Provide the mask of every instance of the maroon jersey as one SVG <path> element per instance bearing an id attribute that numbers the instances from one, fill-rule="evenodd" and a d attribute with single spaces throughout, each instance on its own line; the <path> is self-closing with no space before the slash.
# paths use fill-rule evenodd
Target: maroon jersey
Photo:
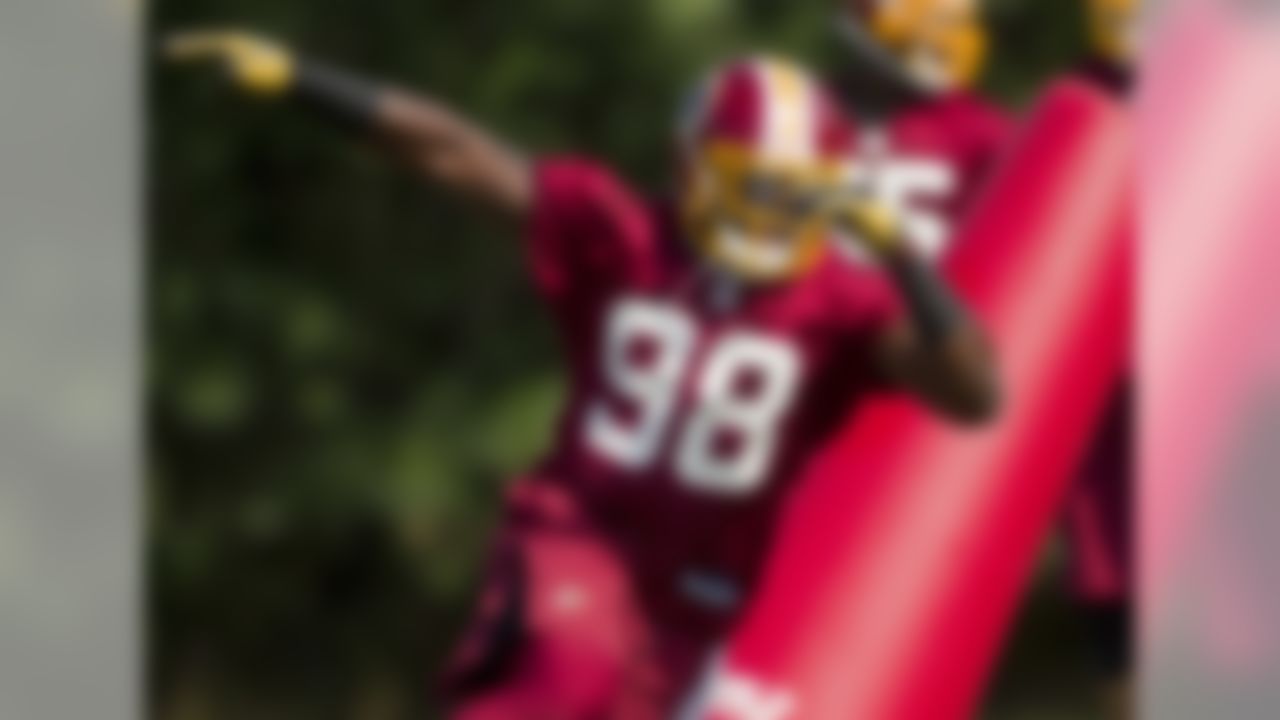
<path id="1" fill-rule="evenodd" d="M 879 122 L 860 120 L 860 144 L 846 171 L 850 183 L 868 192 L 901 218 L 908 239 L 928 256 L 939 257 L 948 247 L 954 225 L 965 212 L 1008 141 L 1013 125 L 1004 112 L 972 92 L 958 92 L 912 105 Z"/>
<path id="2" fill-rule="evenodd" d="M 869 342 L 899 312 L 896 294 L 882 273 L 827 255 L 803 278 L 774 286 L 746 287 L 709 268 L 688 249 L 665 211 L 641 201 L 607 171 L 584 160 L 545 160 L 537 170 L 537 200 L 526 245 L 537 287 L 551 307 L 562 339 L 570 377 L 568 404 L 551 451 L 533 478 L 566 488 L 591 519 L 657 563 L 705 564 L 722 573 L 751 566 L 764 539 L 785 481 L 835 426 L 852 402 L 871 385 Z"/>

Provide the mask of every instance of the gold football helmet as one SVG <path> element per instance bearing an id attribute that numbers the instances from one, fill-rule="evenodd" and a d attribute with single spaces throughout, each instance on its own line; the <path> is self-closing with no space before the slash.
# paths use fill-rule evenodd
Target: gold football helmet
<path id="1" fill-rule="evenodd" d="M 922 89 L 932 92 L 940 92 L 966 87 L 975 82 L 984 67 L 988 46 L 988 39 L 977 0 L 847 0 L 846 9 L 852 22 L 891 53 L 909 78 Z"/>
<path id="2" fill-rule="evenodd" d="M 720 69 L 694 93 L 681 127 L 684 175 L 680 201 L 685 230 L 696 247 L 710 262 L 752 282 L 773 282 L 795 277 L 813 265 L 825 246 L 830 221 L 827 205 L 839 185 L 840 169 L 849 151 L 851 131 L 843 117 L 814 81 L 795 65 L 783 61 L 759 58 L 732 63 Z"/>

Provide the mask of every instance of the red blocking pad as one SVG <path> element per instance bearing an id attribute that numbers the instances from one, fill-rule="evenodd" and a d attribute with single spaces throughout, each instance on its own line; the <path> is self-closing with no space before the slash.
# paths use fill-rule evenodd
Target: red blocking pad
<path id="1" fill-rule="evenodd" d="M 691 717 L 722 720 L 943 720 L 973 716 L 1034 562 L 1109 394 L 1129 362 L 1133 159 L 1128 117 L 1112 100 L 1080 81 L 1063 80 L 1048 90 L 1034 110 L 1022 135 L 964 227 L 945 271 L 994 337 L 1005 392 L 1000 420 L 980 429 L 951 426 L 908 398 L 881 399 L 859 411 L 849 427 L 811 467 L 785 514 L 777 544 L 756 598 L 705 685 Z"/>

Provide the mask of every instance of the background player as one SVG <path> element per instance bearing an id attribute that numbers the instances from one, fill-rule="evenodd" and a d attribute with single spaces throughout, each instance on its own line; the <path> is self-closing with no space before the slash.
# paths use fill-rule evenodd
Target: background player
<path id="1" fill-rule="evenodd" d="M 860 124 L 860 140 L 847 172 L 852 185 L 864 188 L 900 218 L 905 237 L 929 257 L 939 257 L 947 248 L 955 222 L 963 213 L 1009 138 L 1012 124 L 1004 112 L 972 89 L 985 66 L 988 38 L 977 0 L 841 0 L 837 23 L 847 62 L 834 74 L 833 83 L 845 105 L 855 112 Z"/>
<path id="2" fill-rule="evenodd" d="M 606 169 L 585 159 L 530 159 L 433 100 L 369 82 L 294 55 L 279 45 L 238 32 L 181 34 L 167 46 L 171 58 L 220 62 L 238 88 L 257 96 L 290 97 L 376 135 L 415 172 L 526 221 L 526 249 L 536 285 L 554 314 L 570 375 L 569 400 L 551 453 L 514 487 L 477 621 L 459 653 L 454 685 L 461 718 L 661 716 L 727 623 L 750 584 L 786 481 L 863 393 L 878 387 L 907 388 L 952 417 L 979 421 L 995 409 L 995 383 L 986 340 L 927 264 L 904 242 L 891 214 L 838 193 L 840 167 L 848 157 L 850 130 L 835 108 L 803 73 L 788 64 L 762 60 L 737 63 L 713 75 L 690 100 L 682 125 L 676 206 L 647 205 Z M 841 262 L 827 253 L 826 230 L 832 218 L 852 228 L 888 272 Z"/>
<path id="3" fill-rule="evenodd" d="M 1090 55 L 1081 66 L 1081 73 L 1108 90 L 1122 96 L 1127 95 L 1132 85 L 1137 42 L 1138 4 L 1136 0 L 1085 0 L 1088 15 L 1087 19 Z"/>
<path id="4" fill-rule="evenodd" d="M 863 123 L 860 147 L 850 170 L 854 183 L 863 183 L 881 201 L 902 215 L 904 232 L 917 247 L 935 256 L 946 251 L 952 229 L 1010 138 L 1013 125 L 1002 110 L 972 89 L 984 67 L 988 46 L 987 33 L 978 0 L 846 0 L 837 23 L 852 62 L 835 76 L 835 86 Z M 1130 448 L 1131 398 L 1128 386 L 1117 392 L 1082 467 L 1080 479 L 1068 500 L 1066 516 L 1072 591 L 1086 614 L 1103 681 L 1102 703 L 1111 717 L 1127 717 L 1131 659 L 1130 638 Z M 1133 41 L 1133 0 L 1086 0 L 1090 55 L 1079 67 L 1079 74 L 1113 93 L 1128 92 Z"/>
<path id="5" fill-rule="evenodd" d="M 1102 683 L 1102 702 L 1109 719 L 1132 717 L 1133 519 L 1134 476 L 1133 453 L 1133 382 L 1127 379 L 1113 396 L 1067 503 L 1065 530 L 1067 534 L 1072 591 L 1089 620 Z M 1086 0 L 1090 55 L 1079 67 L 1078 74 L 1119 98 L 1126 99 L 1132 84 L 1132 65 L 1136 49 L 1137 3 L 1132 0 Z"/>

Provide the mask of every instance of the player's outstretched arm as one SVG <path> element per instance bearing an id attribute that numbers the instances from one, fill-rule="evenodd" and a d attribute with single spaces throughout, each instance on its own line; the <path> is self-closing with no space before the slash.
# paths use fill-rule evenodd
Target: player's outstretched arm
<path id="1" fill-rule="evenodd" d="M 890 327 L 880 338 L 878 362 L 882 373 L 900 385 L 912 390 L 936 408 L 957 419 L 973 422 L 986 421 L 996 413 L 1000 400 L 994 360 L 988 339 L 978 324 L 974 322 L 931 263 L 918 256 L 902 238 L 894 218 L 879 207 L 871 204 L 852 202 L 842 208 L 838 220 L 854 231 L 879 258 L 891 275 L 908 308 L 907 318 Z"/>
<path id="2" fill-rule="evenodd" d="M 231 83 L 242 92 L 255 97 L 293 99 L 348 125 L 367 132 L 384 142 L 394 156 L 431 181 L 465 193 L 504 211 L 523 216 L 532 206 L 532 171 L 525 157 L 438 101 L 403 90 L 392 88 L 304 57 L 271 40 L 240 31 L 200 30 L 173 34 L 165 41 L 164 52 L 169 61 L 185 63 L 212 63 L 224 69 Z"/>

